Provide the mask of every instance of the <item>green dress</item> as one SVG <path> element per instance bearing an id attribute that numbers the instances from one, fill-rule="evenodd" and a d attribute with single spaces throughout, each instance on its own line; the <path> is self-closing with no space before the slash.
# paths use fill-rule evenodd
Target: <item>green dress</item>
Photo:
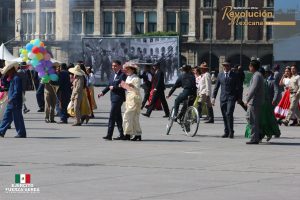
<path id="1" fill-rule="evenodd" d="M 273 135 L 278 136 L 280 136 L 281 133 L 276 119 L 274 113 L 274 109 L 271 103 L 269 94 L 268 89 L 268 84 L 266 80 L 265 79 L 264 84 L 265 90 L 264 102 L 261 107 L 261 111 L 260 116 L 261 114 L 260 121 L 260 128 L 262 132 L 261 139 L 262 139 L 266 136 L 271 138 Z M 249 124 L 248 123 L 246 127 L 245 136 L 246 138 L 250 138 L 251 136 L 251 128 Z"/>

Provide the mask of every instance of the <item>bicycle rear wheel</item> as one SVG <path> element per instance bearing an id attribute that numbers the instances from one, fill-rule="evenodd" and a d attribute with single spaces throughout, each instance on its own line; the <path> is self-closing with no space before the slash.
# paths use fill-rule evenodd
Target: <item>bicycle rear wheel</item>
<path id="1" fill-rule="evenodd" d="M 191 107 L 188 107 L 185 113 L 183 121 L 183 127 L 184 131 L 187 136 L 194 137 L 196 134 L 197 133 L 200 121 L 198 110 L 193 106 L 189 106 Z"/>
<path id="2" fill-rule="evenodd" d="M 170 116 L 169 114 L 168 122 L 166 128 L 166 135 L 169 135 L 171 129 L 175 118 L 174 113 L 174 109 L 173 107 Z"/>

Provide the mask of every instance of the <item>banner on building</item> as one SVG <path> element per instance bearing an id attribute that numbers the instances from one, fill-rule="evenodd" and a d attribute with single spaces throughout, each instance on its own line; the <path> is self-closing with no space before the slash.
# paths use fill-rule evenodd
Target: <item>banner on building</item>
<path id="1" fill-rule="evenodd" d="M 179 41 L 178 37 L 150 37 L 115 37 L 111 38 L 105 37 L 82 38 L 82 45 L 85 63 L 93 68 L 96 81 L 96 85 L 102 85 L 106 83 L 112 72 L 111 67 L 111 62 L 114 60 L 120 60 L 122 64 L 128 61 L 133 61 L 139 64 L 141 68 L 141 70 L 146 63 L 160 63 L 161 68 L 165 75 L 165 83 L 174 83 L 178 77 L 179 59 Z"/>

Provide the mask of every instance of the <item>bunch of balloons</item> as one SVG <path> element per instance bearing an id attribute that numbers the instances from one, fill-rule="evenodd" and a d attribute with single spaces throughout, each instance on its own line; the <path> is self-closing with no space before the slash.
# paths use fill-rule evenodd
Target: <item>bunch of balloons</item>
<path id="1" fill-rule="evenodd" d="M 57 81 L 58 77 L 56 73 L 55 74 L 55 69 L 53 68 L 53 64 L 50 59 L 52 58 L 45 48 L 45 44 L 41 41 L 38 39 L 34 39 L 36 40 L 31 40 L 30 43 L 26 44 L 25 48 L 20 49 L 20 58 L 21 56 L 23 62 L 27 62 L 27 64 L 32 66 L 38 73 L 38 75 L 43 83 L 47 83 L 51 80 L 52 81 Z"/>

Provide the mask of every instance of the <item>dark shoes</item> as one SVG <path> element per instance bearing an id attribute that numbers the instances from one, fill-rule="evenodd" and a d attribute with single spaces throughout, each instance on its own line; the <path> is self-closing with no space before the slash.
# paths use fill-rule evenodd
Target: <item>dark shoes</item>
<path id="1" fill-rule="evenodd" d="M 58 123 L 54 120 L 51 120 L 50 123 Z"/>
<path id="2" fill-rule="evenodd" d="M 121 136 L 114 138 L 112 139 L 114 140 L 130 140 L 130 135 L 123 135 L 125 136 Z"/>
<path id="3" fill-rule="evenodd" d="M 142 115 L 146 117 L 150 117 L 150 115 L 146 113 L 142 113 Z"/>
<path id="4" fill-rule="evenodd" d="M 31 111 L 29 109 L 25 109 L 24 111 L 23 109 L 23 114 L 25 114 Z"/>
<path id="5" fill-rule="evenodd" d="M 163 118 L 169 118 L 170 115 L 164 115 Z"/>
<path id="6" fill-rule="evenodd" d="M 229 134 L 229 138 L 232 139 L 234 138 L 234 135 L 233 134 Z"/>
<path id="7" fill-rule="evenodd" d="M 285 124 L 283 125 L 288 126 L 289 122 L 285 120 L 281 122 L 283 123 L 281 124 Z"/>
<path id="8" fill-rule="evenodd" d="M 62 121 L 57 122 L 57 124 L 68 124 L 68 122 L 66 121 L 60 120 Z"/>
<path id="9" fill-rule="evenodd" d="M 75 123 L 73 124 L 71 125 L 73 126 L 81 126 L 81 123 Z"/>
<path id="10" fill-rule="evenodd" d="M 246 142 L 246 144 L 250 145 L 253 144 L 259 144 L 259 141 L 248 141 L 250 142 Z"/>
<path id="11" fill-rule="evenodd" d="M 207 120 L 209 121 L 203 122 L 206 123 L 214 123 L 214 120 L 212 119 Z"/>
<path id="12" fill-rule="evenodd" d="M 228 138 L 229 134 L 225 134 L 220 137 L 224 138 Z"/>
<path id="13" fill-rule="evenodd" d="M 142 140 L 141 136 L 135 136 L 130 140 L 133 141 L 142 141 Z"/>
<path id="14" fill-rule="evenodd" d="M 16 135 L 15 138 L 26 138 L 26 136 Z"/>
<path id="15" fill-rule="evenodd" d="M 39 108 L 41 109 L 37 110 L 37 112 L 44 112 L 44 109 L 43 108 Z"/>
<path id="16" fill-rule="evenodd" d="M 103 139 L 108 140 L 112 140 L 112 137 L 105 136 L 104 138 L 103 136 Z"/>
<path id="17" fill-rule="evenodd" d="M 4 134 L 0 133 L 0 137 L 4 138 Z"/>

